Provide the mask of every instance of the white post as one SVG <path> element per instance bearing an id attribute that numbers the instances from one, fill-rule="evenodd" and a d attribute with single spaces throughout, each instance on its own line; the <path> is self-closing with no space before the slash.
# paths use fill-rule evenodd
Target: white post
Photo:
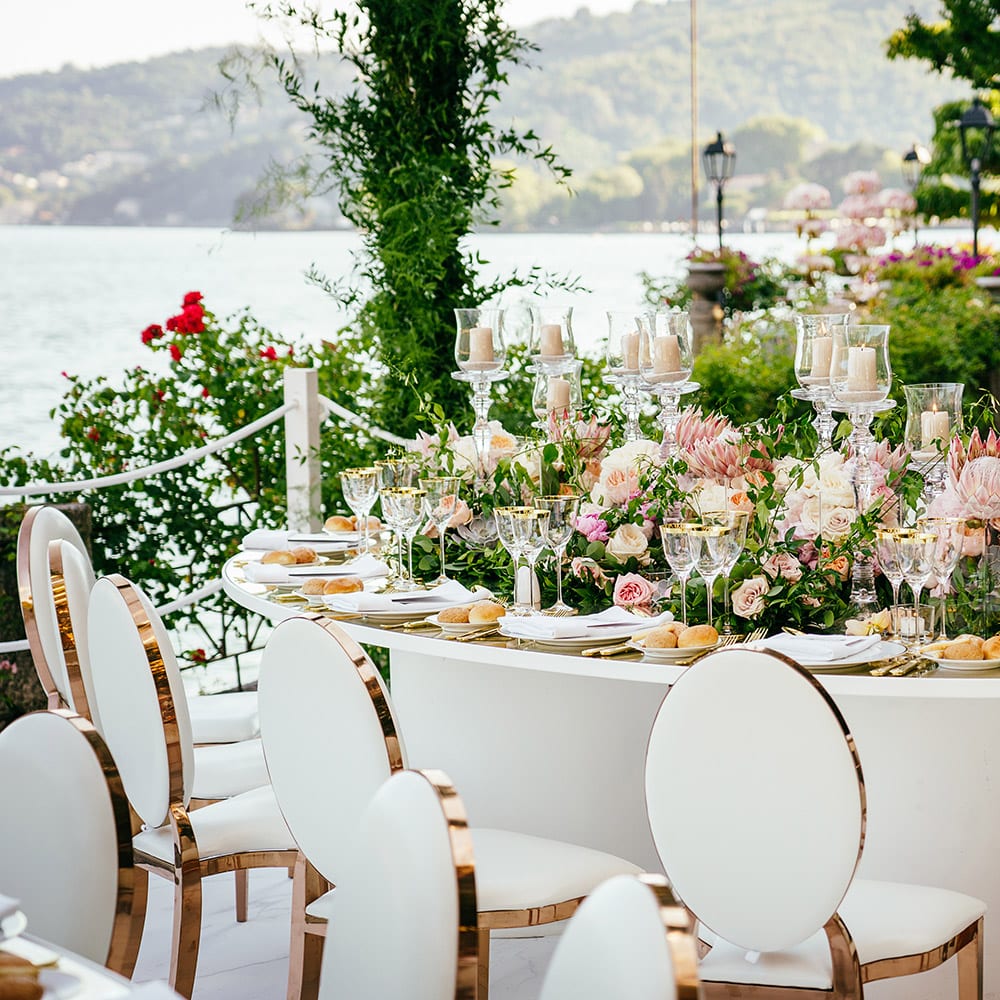
<path id="1" fill-rule="evenodd" d="M 321 528 L 320 424 L 321 415 L 318 390 L 318 372 L 314 369 L 289 368 L 284 373 L 284 403 L 297 403 L 296 407 L 285 414 L 287 526 L 292 531 L 317 531 Z"/>

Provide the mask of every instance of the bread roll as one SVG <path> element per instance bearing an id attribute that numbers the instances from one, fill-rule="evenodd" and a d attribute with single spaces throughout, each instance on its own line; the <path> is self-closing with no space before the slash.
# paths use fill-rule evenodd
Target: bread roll
<path id="1" fill-rule="evenodd" d="M 354 531 L 354 519 L 341 515 L 332 515 L 326 519 L 324 527 L 326 531 L 335 532 L 347 532 Z"/>
<path id="2" fill-rule="evenodd" d="M 719 637 L 716 629 L 709 624 L 686 627 L 679 635 L 677 644 L 679 648 L 709 646 L 717 642 Z"/>
<path id="3" fill-rule="evenodd" d="M 301 589 L 303 594 L 308 595 L 320 595 L 324 594 L 327 580 L 322 578 L 310 578 L 304 581 Z"/>
<path id="4" fill-rule="evenodd" d="M 474 604 L 469 608 L 468 615 L 468 620 L 470 624 L 484 624 L 494 622 L 505 615 L 506 609 L 501 605 L 491 601 L 481 601 Z"/>
<path id="5" fill-rule="evenodd" d="M 261 559 L 261 564 L 296 565 L 296 557 L 290 550 L 272 550 L 265 553 Z"/>
<path id="6" fill-rule="evenodd" d="M 1000 635 L 995 635 L 984 642 L 982 649 L 983 659 L 1000 659 Z"/>
<path id="7" fill-rule="evenodd" d="M 676 621 L 670 621 L 659 627 L 667 629 L 678 635 L 688 627 L 683 622 L 674 620 Z"/>
<path id="8" fill-rule="evenodd" d="M 0 1000 L 41 1000 L 45 991 L 44 987 L 35 979 L 22 976 L 0 977 Z"/>
<path id="9" fill-rule="evenodd" d="M 958 642 L 968 642 L 977 649 L 982 650 L 984 643 L 983 638 L 970 634 L 961 634 L 953 641 Z"/>
<path id="10" fill-rule="evenodd" d="M 678 643 L 678 633 L 674 630 L 667 626 L 673 623 L 668 623 L 668 625 L 660 626 L 641 636 L 641 641 L 646 648 L 653 649 L 672 649 L 677 647 Z"/>
<path id="11" fill-rule="evenodd" d="M 461 606 L 444 609 L 437 614 L 438 623 L 457 624 L 464 624 L 469 623 L 469 618 L 470 606 Z"/>
<path id="12" fill-rule="evenodd" d="M 975 661 L 983 659 L 982 645 L 978 646 L 967 639 L 965 640 L 952 642 L 945 646 L 941 654 L 942 659 Z"/>
<path id="13" fill-rule="evenodd" d="M 381 527 L 381 523 L 378 517 L 372 516 L 368 516 L 368 523 L 369 531 L 378 531 Z M 364 530 L 363 522 L 359 522 L 359 520 L 355 515 L 350 518 L 354 530 Z"/>
<path id="14" fill-rule="evenodd" d="M 318 556 L 316 550 L 307 546 L 300 546 L 290 550 L 297 564 L 309 564 L 317 561 Z"/>
<path id="15" fill-rule="evenodd" d="M 324 587 L 324 595 L 342 594 L 362 591 L 365 587 L 360 577 L 354 576 L 340 576 L 326 581 Z"/>
<path id="16" fill-rule="evenodd" d="M 17 978 L 38 980 L 39 970 L 30 960 L 6 951 L 0 951 L 0 982 L 9 978 Z"/>

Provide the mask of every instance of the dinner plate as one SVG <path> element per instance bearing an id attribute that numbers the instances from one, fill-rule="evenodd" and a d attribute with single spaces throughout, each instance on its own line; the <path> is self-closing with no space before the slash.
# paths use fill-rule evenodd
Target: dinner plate
<path id="1" fill-rule="evenodd" d="M 966 672 L 976 672 L 1000 669 L 1000 659 L 976 660 L 967 660 L 945 659 L 931 652 L 924 654 L 924 658 L 930 660 L 947 669 Z"/>
<path id="2" fill-rule="evenodd" d="M 446 622 L 439 621 L 437 612 L 426 619 L 426 621 L 435 625 L 441 629 L 445 634 L 454 635 L 461 635 L 484 628 L 493 623 Z"/>
<path id="3" fill-rule="evenodd" d="M 904 654 L 907 648 L 902 642 L 883 640 L 873 646 L 870 646 L 854 655 L 831 661 L 798 661 L 802 667 L 810 672 L 837 672 L 854 668 L 865 665 L 872 664 Z"/>
<path id="4" fill-rule="evenodd" d="M 643 653 L 646 658 L 653 662 L 671 663 L 694 657 L 718 647 L 719 642 L 701 646 L 693 647 L 658 648 L 647 648 L 644 643 L 638 640 L 633 640 L 627 644 L 633 648 Z"/>
<path id="5" fill-rule="evenodd" d="M 505 631 L 501 623 L 500 630 L 500 635 L 506 638 L 517 639 L 540 647 L 567 652 L 579 651 L 583 649 L 618 643 L 627 638 L 635 631 L 635 625 L 629 625 L 624 630 L 610 629 L 603 629 L 586 636 L 558 637 L 533 637 L 521 635 L 513 635 Z"/>

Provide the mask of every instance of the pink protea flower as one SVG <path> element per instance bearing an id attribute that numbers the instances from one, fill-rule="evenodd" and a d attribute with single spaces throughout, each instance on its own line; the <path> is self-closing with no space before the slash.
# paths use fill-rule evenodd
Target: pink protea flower
<path id="1" fill-rule="evenodd" d="M 966 463 L 961 472 L 955 491 L 964 506 L 964 516 L 986 520 L 1000 518 L 1000 458 L 991 456 L 981 456 Z"/>
<path id="2" fill-rule="evenodd" d="M 703 417 L 700 408 L 691 408 L 683 411 L 677 427 L 677 439 L 678 449 L 682 452 L 688 451 L 700 440 L 717 438 L 732 427 L 728 418 L 715 414 L 711 414 L 707 417 Z"/>
<path id="3" fill-rule="evenodd" d="M 773 461 L 750 456 L 752 452 L 759 450 L 758 447 L 742 439 L 731 440 L 726 436 L 713 439 L 704 439 L 697 441 L 685 455 L 689 473 L 700 478 L 707 478 L 720 482 L 729 481 L 758 471 L 769 470 L 773 467 Z"/>
<path id="4" fill-rule="evenodd" d="M 949 475 L 952 485 L 957 485 L 966 463 L 985 456 L 996 458 L 1000 456 L 1000 439 L 991 428 L 985 443 L 982 439 L 978 429 L 974 429 L 970 437 L 968 447 L 964 446 L 958 434 L 954 436 L 949 453 Z"/>
<path id="5" fill-rule="evenodd" d="M 869 457 L 871 462 L 880 466 L 887 473 L 902 471 L 907 465 L 909 457 L 909 450 L 904 443 L 893 448 L 888 440 L 882 440 L 877 443 L 871 451 Z"/>

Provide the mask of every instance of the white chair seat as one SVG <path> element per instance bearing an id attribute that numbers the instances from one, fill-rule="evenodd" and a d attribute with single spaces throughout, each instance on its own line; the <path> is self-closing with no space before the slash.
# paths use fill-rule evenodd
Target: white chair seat
<path id="1" fill-rule="evenodd" d="M 272 789 L 267 786 L 210 805 L 189 814 L 201 859 L 224 855 L 263 851 L 294 850 L 295 843 L 280 813 Z M 173 838 L 169 825 L 152 830 L 144 830 L 133 839 L 134 850 L 172 865 L 174 858 Z"/>
<path id="2" fill-rule="evenodd" d="M 860 963 L 864 965 L 885 959 L 923 953 L 939 947 L 982 916 L 987 906 L 981 900 L 951 890 L 907 884 L 855 879 L 838 910 L 855 943 Z M 823 989 L 832 988 L 832 970 L 826 933 L 820 931 L 792 949 L 761 954 L 757 961 L 748 961 L 746 951 L 719 939 L 699 966 L 702 981 Z"/>
<path id="3" fill-rule="evenodd" d="M 193 741 L 198 744 L 230 743 L 252 739 L 259 736 L 258 700 L 256 692 L 248 691 L 212 695 L 192 696 L 187 699 L 191 720 Z"/>
<path id="4" fill-rule="evenodd" d="M 260 738 L 236 743 L 201 746 L 194 749 L 194 777 L 192 797 L 196 799 L 224 799 L 269 784 L 269 780 Z"/>

